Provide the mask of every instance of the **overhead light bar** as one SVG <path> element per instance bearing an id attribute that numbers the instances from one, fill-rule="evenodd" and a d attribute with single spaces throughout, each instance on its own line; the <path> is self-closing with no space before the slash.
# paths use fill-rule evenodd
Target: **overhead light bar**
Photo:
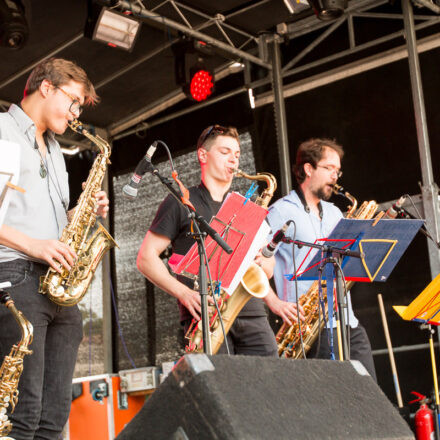
<path id="1" fill-rule="evenodd" d="M 101 42 L 113 47 L 120 48 L 126 50 L 131 51 L 133 48 L 141 27 L 141 23 L 137 20 L 130 16 L 104 7 L 101 10 L 97 19 L 94 18 L 94 14 L 89 12 L 89 16 L 86 25 L 85 32 L 85 36 L 93 40 Z"/>

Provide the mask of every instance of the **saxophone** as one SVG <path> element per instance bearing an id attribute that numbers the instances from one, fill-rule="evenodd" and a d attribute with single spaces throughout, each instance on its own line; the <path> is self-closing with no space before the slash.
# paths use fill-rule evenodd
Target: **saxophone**
<path id="1" fill-rule="evenodd" d="M 13 301 L 8 293 L 0 290 L 0 301 L 10 310 L 21 329 L 22 335 L 21 340 L 11 348 L 10 354 L 4 358 L 3 362 L 0 368 L 0 438 L 13 440 L 9 437 L 6 437 L 12 429 L 12 423 L 8 420 L 7 411 L 10 406 L 10 412 L 13 412 L 18 401 L 18 384 L 23 368 L 23 357 L 33 353 L 28 348 L 32 341 L 33 337 L 33 326 L 15 306 Z"/>
<path id="2" fill-rule="evenodd" d="M 237 316 L 244 306 L 252 297 L 262 298 L 266 296 L 269 290 L 269 283 L 267 277 L 262 268 L 254 262 L 252 262 L 240 282 L 238 286 L 230 296 L 222 289 L 218 298 L 216 299 L 223 323 L 225 332 L 227 334 Z M 241 177 L 252 180 L 258 180 L 266 182 L 266 187 L 260 196 L 256 199 L 255 203 L 265 208 L 267 208 L 277 186 L 275 177 L 269 173 L 258 173 L 255 175 L 249 175 L 240 170 L 236 170 L 236 177 Z M 202 322 L 193 320 L 185 336 L 189 341 L 185 350 L 188 352 L 203 352 L 203 343 Z M 214 354 L 218 351 L 224 340 L 224 336 L 216 309 L 209 317 L 209 322 L 211 338 L 212 353 Z"/>
<path id="3" fill-rule="evenodd" d="M 45 275 L 40 278 L 39 292 L 46 295 L 55 303 L 62 306 L 72 306 L 77 304 L 84 296 L 92 279 L 96 269 L 106 251 L 117 245 L 112 237 L 99 222 L 97 228 L 93 228 L 96 222 L 96 211 L 97 207 L 94 194 L 100 190 L 107 166 L 110 162 L 109 157 L 111 153 L 109 144 L 99 136 L 94 136 L 87 131 L 77 119 L 68 124 L 73 131 L 83 134 L 99 148 L 100 152 L 97 156 L 90 171 L 84 190 L 81 194 L 71 220 L 68 225 L 64 228 L 60 241 L 70 246 L 77 253 L 77 258 L 70 271 L 64 268 L 61 274 L 50 267 Z"/>
<path id="4" fill-rule="evenodd" d="M 301 327 L 304 352 L 307 353 L 310 349 L 324 326 L 327 316 L 327 299 L 325 282 L 322 283 L 322 289 L 326 319 L 320 319 L 320 311 L 319 282 L 315 281 L 306 294 L 302 295 L 299 300 L 299 304 L 304 308 L 305 320 L 301 322 Z M 283 323 L 276 335 L 276 339 L 278 346 L 278 353 L 280 357 L 299 359 L 303 357 L 303 352 L 301 344 L 301 336 L 298 322 L 291 325 Z M 357 200 L 342 188 L 338 185 L 334 185 L 333 192 L 347 198 L 351 203 L 345 217 L 364 220 L 373 218 L 378 208 L 378 204 L 374 200 L 370 201 L 365 201 L 356 212 L 357 204 Z M 347 291 L 351 288 L 354 282 L 347 282 Z"/>

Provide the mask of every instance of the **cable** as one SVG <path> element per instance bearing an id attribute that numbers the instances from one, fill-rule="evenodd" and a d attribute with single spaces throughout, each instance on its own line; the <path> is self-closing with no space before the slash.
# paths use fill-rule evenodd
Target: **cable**
<path id="1" fill-rule="evenodd" d="M 299 314 L 299 307 L 298 286 L 298 282 L 296 274 L 297 270 L 296 268 L 295 253 L 295 246 L 294 242 L 296 238 L 296 230 L 297 232 L 296 224 L 294 220 L 291 220 L 294 226 L 294 230 L 292 248 L 292 255 L 294 272 L 295 276 L 294 280 L 295 284 L 295 298 L 297 309 L 297 315 L 298 329 L 300 337 L 301 348 L 303 355 L 304 359 L 306 359 L 306 353 L 305 353 L 303 337 L 302 333 L 301 322 Z"/>
<path id="2" fill-rule="evenodd" d="M 166 150 L 169 162 L 170 162 L 171 169 L 174 173 L 175 170 L 174 165 L 170 151 L 166 143 L 160 140 L 155 141 L 159 144 L 162 144 Z"/>
<path id="3" fill-rule="evenodd" d="M 113 309 L 115 314 L 115 318 L 118 330 L 118 333 L 125 353 L 130 363 L 135 370 L 137 368 L 132 358 L 129 353 L 123 336 L 122 329 L 120 325 L 118 312 L 117 310 L 115 297 L 112 280 L 110 276 L 109 275 L 109 280 L 110 284 L 111 294 Z"/>
<path id="4" fill-rule="evenodd" d="M 89 376 L 93 375 L 92 374 L 91 369 L 91 365 L 92 359 L 91 361 L 92 353 L 92 289 L 90 289 L 89 296 L 89 354 Z"/>

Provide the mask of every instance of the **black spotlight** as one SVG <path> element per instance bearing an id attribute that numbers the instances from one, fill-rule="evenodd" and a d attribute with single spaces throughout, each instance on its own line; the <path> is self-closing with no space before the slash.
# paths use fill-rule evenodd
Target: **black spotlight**
<path id="1" fill-rule="evenodd" d="M 190 99 L 199 102 L 206 100 L 214 92 L 214 76 L 212 70 L 208 66 L 208 61 L 213 52 L 211 46 L 202 41 L 196 40 L 183 36 L 182 35 L 180 40 L 172 45 L 175 61 L 175 74 L 176 84 L 181 86 L 184 93 Z"/>
<path id="2" fill-rule="evenodd" d="M 333 20 L 338 18 L 342 16 L 348 4 L 348 0 L 307 0 L 317 16 L 320 20 L 327 21 Z"/>
<path id="3" fill-rule="evenodd" d="M 21 49 L 25 44 L 29 35 L 29 31 L 25 16 L 25 11 L 21 0 L 0 0 L 0 45 L 12 49 Z"/>

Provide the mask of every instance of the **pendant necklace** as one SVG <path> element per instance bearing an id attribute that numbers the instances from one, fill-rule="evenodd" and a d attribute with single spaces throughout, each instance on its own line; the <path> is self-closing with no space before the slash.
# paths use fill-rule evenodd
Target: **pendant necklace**
<path id="1" fill-rule="evenodd" d="M 42 179 L 46 178 L 47 174 L 47 170 L 42 158 L 41 156 L 40 159 L 40 168 L 39 173 Z"/>
<path id="2" fill-rule="evenodd" d="M 39 173 L 41 178 L 46 178 L 47 174 L 47 167 L 45 163 L 44 162 L 41 152 L 40 152 L 39 148 L 36 148 L 39 154 L 40 158 L 40 166 Z"/>

